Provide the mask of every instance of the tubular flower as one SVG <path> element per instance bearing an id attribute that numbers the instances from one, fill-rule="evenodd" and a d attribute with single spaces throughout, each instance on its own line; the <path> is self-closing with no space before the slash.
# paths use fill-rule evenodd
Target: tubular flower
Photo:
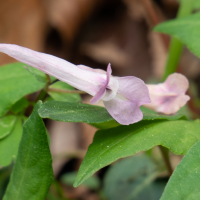
<path id="1" fill-rule="evenodd" d="M 40 70 L 47 74 L 51 75 L 62 81 L 67 83 L 80 90 L 84 91 L 93 96 L 90 103 L 95 103 L 102 99 L 107 110 L 114 119 L 121 124 L 128 125 L 142 120 L 143 115 L 139 107 L 145 104 L 149 104 L 151 101 L 149 95 L 148 89 L 144 82 L 140 79 L 132 76 L 124 77 L 115 77 L 111 76 L 112 71 L 110 63 L 107 68 L 107 73 L 102 70 L 97 70 L 87 67 L 83 65 L 75 65 L 69 62 L 57 57 L 43 53 L 37 52 L 30 49 L 15 45 L 9 44 L 0 44 L 0 51 L 12 57 L 21 62 L 31 66 Z"/>
<path id="2" fill-rule="evenodd" d="M 145 106 L 147 107 L 156 111 L 156 112 L 160 112 L 166 114 L 172 114 L 176 112 L 190 100 L 189 96 L 185 94 L 187 90 L 189 87 L 189 83 L 186 77 L 181 74 L 177 73 L 172 73 L 174 74 L 169 75 L 165 82 L 155 85 L 147 85 L 147 86 L 149 90 L 151 101 L 151 103 Z"/>

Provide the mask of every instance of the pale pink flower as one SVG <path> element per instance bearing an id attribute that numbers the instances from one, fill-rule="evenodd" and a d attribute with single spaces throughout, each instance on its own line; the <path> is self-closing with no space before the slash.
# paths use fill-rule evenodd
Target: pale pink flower
<path id="1" fill-rule="evenodd" d="M 156 112 L 160 112 L 166 114 L 171 114 L 175 113 L 190 100 L 189 96 L 185 94 L 189 87 L 189 83 L 187 79 L 184 75 L 178 73 L 174 73 L 170 75 L 169 75 L 165 82 L 155 85 L 147 85 L 147 86 L 149 90 L 151 101 L 151 103 L 145 106 L 147 107 L 156 111 Z"/>
<path id="2" fill-rule="evenodd" d="M 84 91 L 93 96 L 90 103 L 95 103 L 101 99 L 102 99 L 107 110 L 114 119 L 121 124 L 128 125 L 142 120 L 143 115 L 139 107 L 142 105 L 147 104 L 151 102 L 149 95 L 148 89 L 144 82 L 140 79 L 136 77 L 131 76 L 123 77 L 115 77 L 111 76 L 112 69 L 109 63 L 106 74 L 101 70 L 97 70 L 81 65 L 77 66 L 69 62 L 57 57 L 43 53 L 37 52 L 30 49 L 10 44 L 0 44 L 0 52 L 5 53 L 19 61 L 26 64 L 36 68 L 42 71 L 47 74 L 51 75 L 62 81 L 67 83 L 80 90 Z"/>

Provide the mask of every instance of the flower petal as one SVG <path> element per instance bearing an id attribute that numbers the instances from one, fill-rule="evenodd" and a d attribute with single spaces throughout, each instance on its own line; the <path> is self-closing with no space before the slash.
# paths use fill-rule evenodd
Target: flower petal
<path id="1" fill-rule="evenodd" d="M 91 103 L 93 104 L 98 102 L 103 96 L 106 91 L 106 89 L 110 81 L 111 74 L 112 72 L 111 66 L 112 65 L 108 64 L 107 71 L 107 76 L 106 81 L 105 83 L 95 95 L 90 101 L 90 103 Z"/>
<path id="2" fill-rule="evenodd" d="M 95 95 L 99 90 L 101 86 L 105 83 L 106 79 L 106 75 L 94 72 L 95 71 L 84 69 L 82 69 L 71 63 L 60 58 L 50 55 L 43 53 L 37 52 L 27 48 L 16 45 L 8 44 L 0 44 L 0 52 L 3 52 L 21 62 L 36 68 L 44 72 L 57 78 L 62 81 L 67 83 L 78 89 L 85 91 L 90 94 Z"/>
<path id="3" fill-rule="evenodd" d="M 177 94 L 185 93 L 188 89 L 189 88 L 189 84 L 188 79 L 183 75 L 178 73 L 174 73 L 168 76 L 168 77 L 164 83 L 165 86 L 168 91 L 169 92 L 173 92 Z"/>
<path id="4" fill-rule="evenodd" d="M 143 114 L 137 104 L 134 103 L 130 101 L 126 101 L 119 99 L 115 98 L 109 101 L 104 101 L 104 104 L 107 110 L 114 119 L 119 123 L 125 125 L 127 125 L 138 122 L 138 121 L 142 120 L 143 116 Z"/>
<path id="5" fill-rule="evenodd" d="M 189 83 L 186 77 L 180 74 L 176 73 L 174 73 L 169 76 L 164 83 L 162 83 L 154 85 L 152 84 L 147 86 L 149 90 L 150 96 L 152 102 L 145 106 L 157 112 L 161 112 L 165 114 L 172 114 L 176 112 L 180 109 L 180 107 L 184 106 L 190 98 L 187 94 L 186 96 L 185 93 L 189 86 Z"/>
<path id="6" fill-rule="evenodd" d="M 102 74 L 106 74 L 106 71 L 105 71 L 101 69 L 94 69 L 90 67 L 83 65 L 77 65 L 78 68 L 79 66 L 79 68 L 88 70 Z"/>
<path id="7" fill-rule="evenodd" d="M 126 77 L 122 77 L 118 78 L 119 86 L 118 93 L 119 93 L 118 97 L 123 99 L 124 97 L 124 101 L 126 98 L 128 102 L 129 101 L 133 102 L 138 106 L 140 107 L 141 105 L 148 104 L 151 102 L 148 89 L 144 82 L 140 79 L 136 77 L 132 76 L 128 76 Z"/>
<path id="8" fill-rule="evenodd" d="M 181 95 L 173 97 L 164 98 L 164 96 L 162 100 L 164 101 L 159 107 L 158 105 L 156 111 L 159 112 L 161 112 L 165 114 L 171 114 L 175 113 L 190 100 L 190 97 L 187 95 L 181 94 Z"/>
<path id="9" fill-rule="evenodd" d="M 110 114 L 115 120 L 121 124 L 126 125 L 127 125 L 138 122 L 138 121 L 142 120 L 143 116 L 143 115 L 139 107 L 144 104 L 147 104 L 151 102 L 148 89 L 144 82 L 140 79 L 135 77 L 129 76 L 130 77 L 125 77 L 117 78 L 119 83 L 119 87 L 118 92 L 115 98 L 109 101 L 104 101 L 104 104 L 106 108 Z"/>

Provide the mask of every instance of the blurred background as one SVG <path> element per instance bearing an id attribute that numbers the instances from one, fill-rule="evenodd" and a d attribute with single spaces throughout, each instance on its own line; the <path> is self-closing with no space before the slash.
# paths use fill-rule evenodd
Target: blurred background
<path id="1" fill-rule="evenodd" d="M 113 75 L 118 76 L 135 76 L 140 78 L 147 83 L 157 83 L 160 81 L 164 71 L 170 39 L 169 37 L 152 31 L 153 27 L 161 22 L 175 18 L 179 5 L 178 0 L 28 0 L 8 0 L 4 1 L 0 1 L 0 43 L 11 43 L 20 45 L 34 50 L 51 54 L 67 60 L 75 64 L 82 64 L 95 68 L 106 69 L 108 63 L 112 63 Z M 89 145 L 92 141 L 96 129 L 89 125 L 81 123 L 68 123 L 45 120 L 51 139 L 51 150 L 53 158 L 53 163 L 54 173 L 56 178 L 47 197 L 48 200 L 71 199 L 89 200 L 112 199 L 122 199 L 121 197 L 117 198 L 112 194 L 118 192 L 124 195 L 133 190 L 133 185 L 125 187 L 129 189 L 123 189 L 123 176 L 134 176 L 121 173 L 121 179 L 115 180 L 119 185 L 114 188 L 113 183 L 109 177 L 113 177 L 112 173 L 118 174 L 121 168 L 137 173 L 137 169 L 132 168 L 136 165 L 126 164 L 133 162 L 136 157 L 120 160 L 116 165 L 121 163 L 122 168 L 113 165 L 100 170 L 95 176 L 90 179 L 83 185 L 77 188 L 72 187 L 73 180 Z M 191 53 L 185 48 L 183 53 L 178 71 L 187 76 L 190 80 L 195 89 L 194 95 L 199 95 L 198 87 L 200 83 L 200 60 Z M 0 171 L 0 180 L 1 195 L 3 194 L 10 167 Z M 0 65 L 15 61 L 4 54 L 0 54 Z M 174 169 L 181 159 L 180 156 L 171 155 L 172 164 Z M 163 173 L 162 179 L 158 180 L 162 191 L 167 179 L 165 178 L 166 174 Z M 132 199 L 148 199 L 153 187 L 142 194 L 147 195 Z M 155 147 L 155 161 L 163 160 Z M 84 103 L 89 103 L 90 96 L 84 94 L 82 97 Z M 141 157 L 145 162 L 149 162 L 148 159 Z"/>

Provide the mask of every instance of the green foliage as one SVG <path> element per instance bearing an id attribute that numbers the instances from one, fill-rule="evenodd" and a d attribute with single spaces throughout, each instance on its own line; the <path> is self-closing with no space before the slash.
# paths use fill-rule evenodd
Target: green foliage
<path id="1" fill-rule="evenodd" d="M 25 68 L 26 69 L 39 81 L 43 83 L 47 83 L 48 81 L 47 77 L 45 73 L 33 67 L 29 66 L 26 65 Z M 54 77 L 50 76 L 51 82 L 55 81 L 57 79 Z"/>
<path id="2" fill-rule="evenodd" d="M 168 57 L 165 69 L 163 76 L 162 81 L 166 81 L 164 80 L 172 73 L 176 72 L 180 59 L 182 52 L 183 46 L 182 42 L 181 42 L 176 38 L 172 37 L 169 48 Z M 191 1 L 185 0 L 181 0 L 181 3 L 179 9 L 178 8 L 177 18 L 181 18 L 189 15 L 192 13 L 193 7 L 196 0 L 189 0 Z"/>
<path id="3" fill-rule="evenodd" d="M 196 0 L 196 2 L 194 4 L 194 9 L 200 9 L 200 0 Z"/>
<path id="4" fill-rule="evenodd" d="M 96 176 L 91 176 L 91 177 L 84 181 L 81 185 L 86 187 L 90 189 L 96 190 L 100 188 L 100 181 L 98 177 Z M 75 180 L 77 173 L 75 172 L 72 172 L 64 174 L 61 178 L 61 181 L 65 184 L 71 186 L 73 186 L 73 184 Z"/>
<path id="5" fill-rule="evenodd" d="M 21 117 L 17 117 L 11 131 L 10 130 L 10 134 L 5 137 L 4 138 L 0 140 L 0 166 L 3 167 L 9 165 L 12 161 L 14 159 L 17 157 L 18 149 L 22 134 L 22 119 Z"/>
<path id="6" fill-rule="evenodd" d="M 44 87 L 45 83 L 42 83 L 38 81 L 25 69 L 24 68 L 24 64 L 20 63 L 13 63 L 0 67 L 0 116 L 3 116 L 12 106 L 14 104 L 24 96 L 30 94 L 39 90 Z"/>
<path id="7" fill-rule="evenodd" d="M 40 101 L 35 107 L 33 112 L 25 123 L 23 127 L 23 133 L 19 148 L 19 152 L 17 158 L 6 193 L 4 196 L 3 200 L 17 200 L 15 199 L 25 200 L 29 199 L 36 200 L 44 200 L 51 184 L 53 179 L 52 160 L 47 139 L 46 130 L 44 124 L 42 120 L 38 115 L 37 111 L 41 104 Z"/>
<path id="8" fill-rule="evenodd" d="M 156 26 L 154 30 L 160 32 L 172 35 L 173 36 L 180 40 L 185 44 L 186 44 L 189 49 L 196 55 L 199 57 L 200 57 L 200 32 L 200 13 L 196 13 L 189 16 L 178 19 L 168 21 Z"/>
<path id="9" fill-rule="evenodd" d="M 10 166 L 2 168 L 1 170 L 0 168 L 0 199 L 2 199 L 4 194 L 5 194 L 6 188 L 8 184 L 11 172 L 12 172 L 13 165 L 10 165 Z"/>
<path id="10" fill-rule="evenodd" d="M 58 92 L 48 92 L 51 97 L 55 100 L 59 101 L 72 102 L 80 102 L 81 100 L 81 98 L 79 94 L 70 94 Z M 59 89 L 70 90 L 74 90 L 74 88 L 66 83 L 59 81 L 53 84 L 48 88 L 53 89 Z"/>
<path id="11" fill-rule="evenodd" d="M 121 158 L 133 155 L 140 151 L 144 151 L 148 150 L 157 145 L 161 145 L 166 147 L 176 154 L 183 155 L 187 153 L 191 146 L 200 140 L 200 122 L 199 120 L 192 122 L 180 120 L 176 121 L 169 121 L 151 120 L 149 121 L 142 121 L 138 123 L 127 126 L 121 126 L 114 128 L 103 130 L 97 131 L 94 137 L 93 142 L 89 147 L 86 155 L 82 163 L 80 168 L 76 179 L 74 185 L 76 187 L 98 170 Z"/>
<path id="12" fill-rule="evenodd" d="M 161 196 L 167 181 L 161 181 L 157 182 L 154 180 L 158 177 L 159 173 L 155 164 L 151 160 L 150 158 L 144 155 L 136 156 L 120 160 L 116 163 L 110 167 L 105 176 L 104 181 L 104 191 L 109 200 L 147 200 L 158 200 Z"/>
<path id="13" fill-rule="evenodd" d="M 41 71 L 37 69 L 30 66 L 25 66 L 25 70 L 26 69 L 39 81 L 43 83 L 46 83 L 48 81 L 46 76 L 45 73 L 44 73 Z"/>
<path id="14" fill-rule="evenodd" d="M 195 200 L 199 199 L 200 195 L 200 189 L 199 191 L 200 185 L 200 178 L 199 180 L 200 174 L 200 141 L 198 141 L 188 152 L 186 155 L 179 164 L 172 175 L 168 183 L 162 196 L 161 200 Z"/>
<path id="15" fill-rule="evenodd" d="M 24 97 L 22 98 L 15 103 L 11 108 L 11 111 L 16 114 L 21 113 L 19 112 L 24 112 L 27 107 L 29 106 L 29 104 L 28 100 Z"/>
<path id="16" fill-rule="evenodd" d="M 43 118 L 49 118 L 57 121 L 72 122 L 76 122 L 97 123 L 106 122 L 109 121 L 114 120 L 106 110 L 106 109 L 102 107 L 85 104 L 77 103 L 72 103 L 53 101 L 46 101 L 41 107 L 38 111 L 40 116 Z"/>
<path id="17" fill-rule="evenodd" d="M 10 134 L 13 129 L 14 125 L 16 121 L 16 116 L 12 115 L 10 115 L 0 118 L 0 140 L 4 138 L 5 137 Z"/>
<path id="18" fill-rule="evenodd" d="M 102 129 L 119 126 L 119 125 L 110 115 L 104 107 L 95 106 L 86 104 L 76 103 L 70 103 L 54 101 L 48 101 L 43 104 L 39 110 L 39 115 L 43 118 L 49 118 L 57 121 L 72 122 L 85 122 Z M 187 119 L 182 115 L 173 115 L 169 116 L 165 115 L 160 115 L 152 111 L 147 110 L 146 109 L 147 113 L 143 112 L 143 120 L 154 120 L 158 119 L 163 120 L 168 120 Z M 141 109 L 145 110 L 144 108 Z"/>

